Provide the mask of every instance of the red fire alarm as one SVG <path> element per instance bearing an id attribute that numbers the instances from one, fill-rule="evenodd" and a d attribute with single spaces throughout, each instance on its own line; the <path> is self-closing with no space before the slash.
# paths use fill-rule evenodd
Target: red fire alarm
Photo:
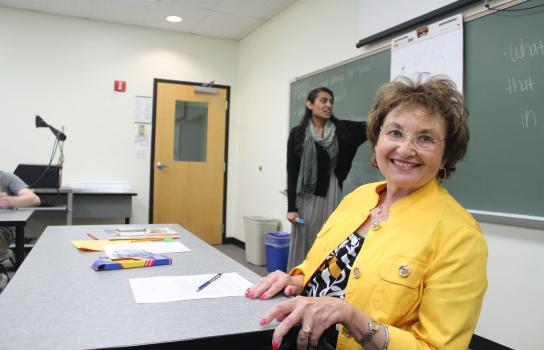
<path id="1" fill-rule="evenodd" d="M 116 80 L 114 82 L 114 91 L 121 92 L 125 92 L 126 90 L 126 81 Z"/>

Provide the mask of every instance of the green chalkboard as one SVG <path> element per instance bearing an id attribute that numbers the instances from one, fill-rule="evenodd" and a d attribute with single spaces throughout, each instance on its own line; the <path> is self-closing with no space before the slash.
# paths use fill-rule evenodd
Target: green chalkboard
<path id="1" fill-rule="evenodd" d="M 366 120 L 368 112 L 372 106 L 378 88 L 389 80 L 390 60 L 390 51 L 388 50 L 346 64 L 335 67 L 309 77 L 292 82 L 290 94 L 290 129 L 298 124 L 304 114 L 306 97 L 311 89 L 323 86 L 329 87 L 335 94 L 334 115 L 340 119 L 355 120 Z M 365 143 L 359 149 L 354 159 L 352 169 L 345 181 L 343 187 L 343 193 L 349 193 L 363 183 L 373 182 L 384 179 L 380 173 L 370 165 L 369 161 L 371 154 L 369 143 Z"/>
<path id="2" fill-rule="evenodd" d="M 466 208 L 480 211 L 544 217 L 544 24 L 544 12 L 541 8 L 519 12 L 499 12 L 467 22 L 464 27 L 465 57 L 465 94 L 470 115 L 469 120 L 471 139 L 468 152 L 451 178 L 445 182 L 446 187 Z M 298 123 L 303 113 L 305 97 L 312 88 L 323 85 L 331 88 L 335 94 L 334 114 L 341 119 L 364 120 L 371 107 L 378 87 L 390 79 L 390 49 L 382 52 L 291 82 L 290 128 Z M 381 175 L 369 165 L 370 149 L 367 143 L 359 150 L 344 188 L 345 193 L 364 183 L 381 179 Z M 521 4 L 509 9 L 519 9 L 529 5 Z M 530 5 L 540 4 L 544 1 L 532 1 Z"/>

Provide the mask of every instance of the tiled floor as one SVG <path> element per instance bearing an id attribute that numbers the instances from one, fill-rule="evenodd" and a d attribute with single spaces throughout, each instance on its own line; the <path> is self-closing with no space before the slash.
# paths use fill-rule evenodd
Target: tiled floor
<path id="1" fill-rule="evenodd" d="M 265 276 L 268 274 L 266 266 L 257 266 L 250 263 L 246 261 L 245 254 L 245 250 L 233 244 L 224 244 L 222 245 L 214 245 L 215 248 L 221 251 L 221 252 L 235 260 L 249 269 L 253 271 L 257 274 L 261 276 Z"/>

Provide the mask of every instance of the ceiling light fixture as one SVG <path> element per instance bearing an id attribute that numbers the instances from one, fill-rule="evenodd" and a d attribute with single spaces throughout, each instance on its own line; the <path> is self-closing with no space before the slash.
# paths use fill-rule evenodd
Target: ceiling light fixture
<path id="1" fill-rule="evenodd" d="M 182 21 L 183 19 L 181 17 L 177 16 L 168 16 L 167 15 L 166 20 L 173 23 L 178 23 Z"/>

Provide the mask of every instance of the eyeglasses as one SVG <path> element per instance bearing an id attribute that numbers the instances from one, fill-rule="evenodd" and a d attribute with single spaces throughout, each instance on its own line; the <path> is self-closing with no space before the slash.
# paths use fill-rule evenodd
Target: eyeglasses
<path id="1" fill-rule="evenodd" d="M 438 139 L 429 134 L 425 133 L 417 134 L 408 134 L 399 129 L 395 128 L 388 128 L 384 129 L 383 126 L 380 131 L 388 141 L 398 143 L 402 143 L 406 140 L 407 136 L 411 142 L 419 149 L 430 149 L 435 147 L 436 145 L 445 140 L 446 139 Z"/>

